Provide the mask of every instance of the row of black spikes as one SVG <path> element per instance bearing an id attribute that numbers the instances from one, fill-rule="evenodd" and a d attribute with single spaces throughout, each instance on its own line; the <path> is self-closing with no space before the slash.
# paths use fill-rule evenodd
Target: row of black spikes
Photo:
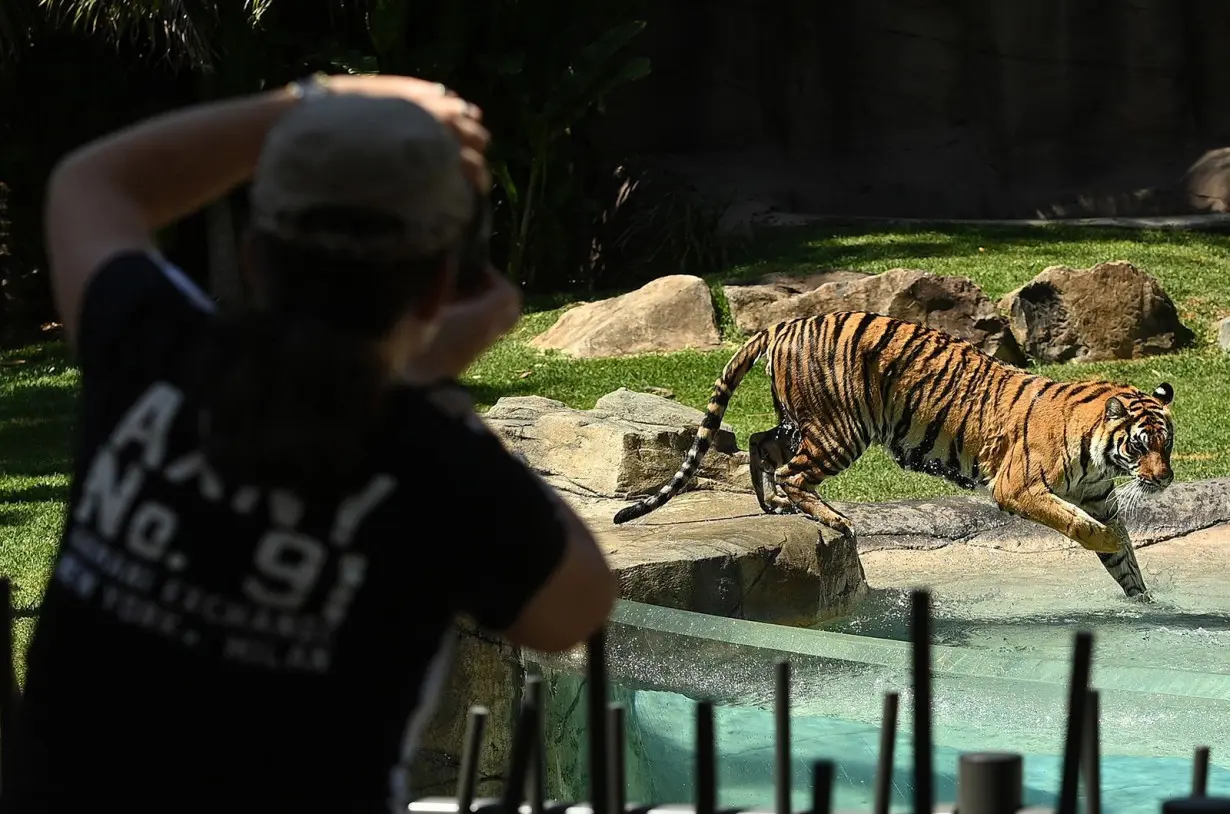
<path id="1" fill-rule="evenodd" d="M 621 705 L 610 704 L 606 660 L 606 631 L 601 629 L 587 643 L 589 797 L 591 814 L 625 814 L 624 711 Z M 1057 814 L 1076 814 L 1079 773 L 1084 767 L 1088 814 L 1100 814 L 1099 695 L 1089 689 L 1093 634 L 1084 630 L 1076 633 Z M 504 814 L 521 810 L 528 790 L 530 814 L 543 814 L 549 808 L 545 799 L 545 750 L 542 725 L 545 698 L 540 677 L 530 676 L 516 726 L 503 798 L 496 803 Z M 935 811 L 933 786 L 930 627 L 930 593 L 919 589 L 912 594 L 911 656 L 914 703 L 914 812 Z M 1019 754 L 975 754 L 962 756 L 964 766 L 989 767 L 990 771 L 962 773 L 962 814 L 996 814 L 1021 807 L 1019 773 L 1014 783 L 1003 783 L 1003 767 L 1020 767 Z M 784 660 L 777 663 L 775 695 L 775 814 L 791 814 L 790 663 Z M 10 582 L 0 577 L 0 652 L 5 659 L 0 671 L 0 769 L 5 765 L 4 748 L 21 695 L 14 672 L 13 609 Z M 696 739 L 695 814 L 717 814 L 716 746 L 713 702 L 704 699 L 697 703 Z M 456 813 L 472 812 L 481 746 L 488 712 L 480 706 L 470 710 L 456 798 Z M 891 692 L 885 695 L 880 748 L 874 794 L 873 814 L 888 814 L 899 696 Z M 1200 746 L 1195 753 L 1191 796 L 1170 801 L 1163 808 L 1172 814 L 1188 809 L 1227 811 L 1230 803 L 1206 798 L 1210 750 Z M 814 763 L 811 814 L 831 814 L 834 762 L 820 759 Z"/>
<path id="2" fill-rule="evenodd" d="M 624 708 L 607 702 L 606 632 L 602 629 L 587 642 L 587 680 L 589 803 L 547 803 L 544 792 L 543 691 L 541 677 L 530 676 L 514 737 L 503 797 L 478 806 L 482 814 L 560 814 L 580 806 L 593 814 L 649 814 L 657 805 L 629 807 L 625 799 L 624 744 Z M 1089 631 L 1078 631 L 1075 636 L 1057 814 L 1077 814 L 1078 783 L 1084 770 L 1087 814 L 1101 814 L 1099 695 L 1089 688 L 1093 638 Z M 930 592 L 918 589 L 912 593 L 911 640 L 914 740 L 914 812 L 934 812 L 930 623 Z M 962 754 L 957 809 L 962 814 L 1002 814 L 1022 809 L 1022 756 L 1012 753 Z M 790 662 L 784 659 L 776 664 L 775 710 L 775 814 L 791 814 Z M 718 814 L 714 704 L 708 699 L 697 701 L 694 814 Z M 872 814 L 889 814 L 899 698 L 894 691 L 885 695 Z M 458 788 L 455 814 L 474 812 L 474 784 L 487 709 L 471 708 Z M 1206 798 L 1210 749 L 1196 748 L 1191 796 L 1165 802 L 1163 809 L 1168 814 L 1191 810 L 1228 812 L 1230 800 Z M 831 814 L 835 764 L 829 760 L 813 762 L 811 814 Z M 412 804 L 411 812 L 439 812 L 438 800 Z"/>

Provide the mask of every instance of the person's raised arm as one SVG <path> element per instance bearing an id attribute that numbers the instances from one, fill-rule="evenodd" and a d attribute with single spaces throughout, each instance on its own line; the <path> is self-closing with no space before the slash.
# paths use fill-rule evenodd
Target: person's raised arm
<path id="1" fill-rule="evenodd" d="M 153 234 L 161 228 L 197 210 L 249 179 L 255 168 L 266 133 L 299 101 L 300 95 L 289 88 L 194 106 L 152 118 L 98 139 L 70 153 L 57 164 L 48 181 L 45 202 L 45 236 L 54 300 L 70 342 L 76 338 L 82 295 L 91 276 L 103 261 L 124 250 L 153 250 Z M 471 178 L 487 187 L 490 182 L 482 156 L 490 136 L 478 122 L 481 113 L 474 106 L 455 96 L 444 95 L 442 86 L 404 76 L 329 76 L 328 91 L 407 98 L 430 111 L 460 136 L 463 165 Z"/>
<path id="2" fill-rule="evenodd" d="M 546 652 L 564 651 L 584 641 L 605 624 L 618 594 L 618 584 L 592 532 L 571 508 L 543 479 L 511 455 L 474 413 L 470 401 L 451 390 L 437 402 L 438 408 L 469 423 L 472 430 L 459 443 L 465 448 L 447 450 L 440 467 L 446 480 L 454 484 L 471 483 L 478 476 L 491 487 L 457 489 L 462 504 L 454 511 L 463 518 L 458 527 L 466 567 L 455 576 L 456 601 L 462 611 L 515 644 Z"/>
<path id="3" fill-rule="evenodd" d="M 520 611 L 513 623 L 503 630 L 502 634 L 515 644 L 546 652 L 557 652 L 569 649 L 587 639 L 606 623 L 618 594 L 618 583 L 592 533 L 574 512 L 560 501 L 558 519 L 563 528 L 565 540 L 563 554 L 556 568 Z"/>

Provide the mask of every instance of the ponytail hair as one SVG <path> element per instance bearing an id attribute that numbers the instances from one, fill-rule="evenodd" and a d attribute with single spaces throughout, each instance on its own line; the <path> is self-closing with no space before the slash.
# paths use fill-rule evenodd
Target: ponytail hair
<path id="1" fill-rule="evenodd" d="M 280 486 L 304 495 L 326 495 L 359 488 L 370 474 L 372 454 L 384 423 L 388 373 L 379 344 L 408 312 L 415 301 L 439 289 L 446 252 L 415 260 L 371 261 L 317 247 L 288 242 L 263 231 L 250 234 L 252 257 L 261 275 L 263 307 L 249 307 L 218 318 L 206 342 L 197 378 L 197 397 L 203 409 L 203 451 L 211 466 L 226 480 L 237 485 Z M 354 223 L 345 225 L 354 234 Z"/>

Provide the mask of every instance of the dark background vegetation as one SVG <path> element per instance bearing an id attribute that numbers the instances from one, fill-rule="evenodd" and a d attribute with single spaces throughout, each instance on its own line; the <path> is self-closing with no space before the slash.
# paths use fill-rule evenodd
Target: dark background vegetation
<path id="1" fill-rule="evenodd" d="M 662 273 L 711 273 L 729 262 L 742 243 L 718 236 L 717 219 L 732 187 L 771 210 L 900 216 L 1005 217 L 1225 210 L 1228 197 L 1222 145 L 1230 143 L 1230 5 L 1218 0 L 1001 0 L 860 0 L 856 2 L 701 0 L 454 0 L 442 4 L 392 0 L 0 0 L 0 337 L 23 341 L 52 319 L 41 248 L 40 201 L 48 171 L 66 151 L 99 134 L 169 107 L 278 85 L 313 70 L 395 71 L 443 81 L 482 106 L 497 140 L 491 157 L 498 178 L 495 259 L 535 297 L 584 296 L 633 286 Z M 243 223 L 244 190 L 168 231 L 164 242 L 171 257 L 222 300 L 242 297 L 234 262 L 234 236 Z"/>

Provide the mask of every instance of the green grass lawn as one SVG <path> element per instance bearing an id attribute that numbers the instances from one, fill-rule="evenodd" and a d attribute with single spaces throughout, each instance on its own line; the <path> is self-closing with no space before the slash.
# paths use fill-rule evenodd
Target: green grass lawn
<path id="1" fill-rule="evenodd" d="M 902 266 L 973 279 L 993 301 L 1029 280 L 1047 266 L 1061 264 L 1079 268 L 1110 260 L 1128 260 L 1156 278 L 1178 306 L 1182 320 L 1197 333 L 1195 346 L 1181 353 L 1132 362 L 1038 366 L 1038 372 L 1063 380 L 1104 377 L 1152 390 L 1161 380 L 1176 386 L 1176 477 L 1187 480 L 1230 475 L 1230 423 L 1220 415 L 1230 407 L 1230 357 L 1217 351 L 1213 327 L 1216 319 L 1230 314 L 1230 235 L 1080 227 L 956 227 L 867 231 L 862 228 L 806 227 L 776 232 L 757 244 L 756 258 L 712 280 L 728 347 L 721 350 L 599 360 L 575 360 L 530 348 L 525 342 L 554 323 L 560 309 L 529 313 L 516 330 L 473 368 L 469 381 L 483 408 L 505 395 L 543 395 L 580 408 L 592 407 L 597 398 L 621 386 L 636 390 L 655 386 L 671 390 L 682 403 L 703 409 L 710 389 L 740 338 L 720 297 L 720 282 L 775 272 L 796 273 L 835 268 L 881 271 Z M 955 489 L 939 479 L 902 471 L 879 449 L 871 449 L 854 467 L 820 487 L 822 494 L 833 499 L 862 501 L 955 493 Z M 775 423 L 767 380 L 760 365 L 749 374 L 733 398 L 726 417 L 744 447 L 748 435 Z"/>
<path id="2" fill-rule="evenodd" d="M 1042 367 L 1039 371 L 1063 380 L 1104 376 L 1149 389 L 1164 379 L 1176 386 L 1176 477 L 1187 480 L 1230 475 L 1230 357 L 1216 350 L 1212 328 L 1215 319 L 1230 314 L 1230 236 L 1095 228 L 963 228 L 879 230 L 808 227 L 779 232 L 757 242 L 755 258 L 712 280 L 716 290 L 723 279 L 744 278 L 771 272 L 809 272 L 829 267 L 880 271 L 902 266 L 971 278 L 993 299 L 1024 283 L 1050 264 L 1086 267 L 1100 261 L 1125 259 L 1157 277 L 1197 336 L 1197 346 L 1179 354 L 1126 363 Z M 62 520 L 67 488 L 76 373 L 62 345 L 49 344 L 0 353 L 0 572 L 14 581 L 19 617 L 17 635 L 21 653 L 41 594 Z M 604 360 L 576 360 L 531 349 L 525 342 L 551 325 L 559 310 L 530 310 L 517 329 L 476 364 L 467 381 L 484 409 L 503 396 L 535 394 L 554 398 L 578 408 L 591 408 L 597 398 L 622 386 L 635 390 L 658 386 L 673 391 L 680 402 L 699 408 L 707 401 L 710 387 L 739 339 L 719 298 L 728 349 Z M 874 449 L 847 472 L 822 486 L 822 494 L 837 500 L 869 500 L 937 495 L 954 491 L 942 481 L 901 471 Z M 771 426 L 774 420 L 766 379 L 759 367 L 746 377 L 726 416 L 744 446 L 749 433 Z"/>

